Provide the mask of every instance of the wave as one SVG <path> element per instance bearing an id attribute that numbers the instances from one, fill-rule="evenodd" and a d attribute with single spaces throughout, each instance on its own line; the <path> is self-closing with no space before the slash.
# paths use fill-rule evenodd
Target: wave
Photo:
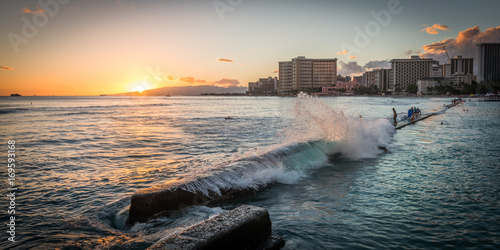
<path id="1" fill-rule="evenodd" d="M 256 150 L 250 151 L 225 164 L 213 166 L 207 166 L 196 171 L 192 171 L 186 179 L 193 180 L 180 186 L 183 190 L 193 193 L 202 193 L 206 196 L 220 196 L 228 190 L 242 190 L 251 189 L 258 190 L 272 183 L 282 183 L 291 184 L 307 176 L 312 171 L 320 167 L 327 166 L 332 156 L 341 156 L 350 160 L 358 160 L 364 158 L 374 158 L 383 152 L 379 147 L 387 147 L 392 139 L 395 127 L 386 119 L 371 119 L 349 116 L 327 105 L 319 99 L 303 94 L 299 94 L 294 109 L 296 120 L 294 124 L 281 133 L 281 142 L 262 150 Z"/>
<path id="2" fill-rule="evenodd" d="M 5 109 L 0 109 L 0 114 L 2 114 L 17 113 L 26 111 L 29 109 L 23 108 L 3 108 Z"/>

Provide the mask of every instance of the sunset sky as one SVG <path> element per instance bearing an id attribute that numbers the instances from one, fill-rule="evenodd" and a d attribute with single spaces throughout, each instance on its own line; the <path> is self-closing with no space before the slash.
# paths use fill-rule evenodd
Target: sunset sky
<path id="1" fill-rule="evenodd" d="M 148 1 L 112 0 L 108 1 L 44 0 L 37 1 L 15 0 L 4 0 L 0 9 L 0 96 L 18 92 L 23 95 L 94 95 L 126 92 L 152 88 L 195 85 L 244 86 L 260 77 L 277 76 L 278 62 L 300 56 L 315 58 L 339 58 L 339 73 L 346 75 L 362 73 L 366 69 L 388 67 L 388 60 L 418 55 L 433 57 L 444 64 L 446 58 L 439 42 L 444 41 L 450 54 L 476 58 L 476 43 L 500 41 L 499 0 L 475 1 L 453 0 L 426 1 L 396 0 L 365 1 L 355 0 L 309 1 L 287 0 L 234 0 L 174 1 L 160 0 Z"/>

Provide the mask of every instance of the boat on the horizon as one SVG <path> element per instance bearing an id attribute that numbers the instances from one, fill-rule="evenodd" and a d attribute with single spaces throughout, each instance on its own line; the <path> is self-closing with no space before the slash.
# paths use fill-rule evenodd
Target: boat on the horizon
<path id="1" fill-rule="evenodd" d="M 17 97 L 22 96 L 20 94 L 16 93 L 14 94 L 9 95 L 12 97 Z"/>

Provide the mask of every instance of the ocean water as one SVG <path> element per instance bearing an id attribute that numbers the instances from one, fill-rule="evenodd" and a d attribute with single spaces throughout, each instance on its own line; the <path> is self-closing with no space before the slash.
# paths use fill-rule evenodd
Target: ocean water
<path id="1" fill-rule="evenodd" d="M 270 212 L 274 232 L 286 239 L 286 249 L 500 249 L 500 103 L 479 102 L 476 98 L 449 109 L 444 108 L 452 98 L 339 97 L 315 98 L 302 95 L 296 98 L 266 97 L 0 97 L 0 136 L 2 144 L 0 176 L 3 197 L 0 201 L 2 232 L 0 249 L 145 249 L 163 239 L 211 217 L 243 204 L 262 206 Z M 172 181 L 193 180 L 200 176 L 209 177 L 210 182 L 196 183 L 191 187 L 193 192 L 216 191 L 223 187 L 254 188 L 254 194 L 211 207 L 199 206 L 189 207 L 170 216 L 131 225 L 125 224 L 131 195 L 136 191 Z M 9 209 L 7 165 L 8 140 L 15 140 L 16 151 L 15 242 L 9 242 Z M 435 116 L 399 130 L 392 125 L 392 108 L 397 109 L 399 125 L 406 122 L 406 112 L 410 106 L 418 106 L 424 114 L 438 112 Z M 221 171 L 241 167 L 241 163 L 256 166 L 242 174 L 215 178 Z M 377 146 L 386 146 L 390 152 L 382 152 Z M 341 152 L 341 157 L 328 157 L 335 152 Z"/>

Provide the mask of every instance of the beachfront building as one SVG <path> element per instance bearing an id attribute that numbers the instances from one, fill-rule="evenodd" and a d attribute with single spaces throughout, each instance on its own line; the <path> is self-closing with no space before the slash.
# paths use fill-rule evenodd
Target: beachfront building
<path id="1" fill-rule="evenodd" d="M 283 62 L 279 62 L 279 78 L 278 93 L 282 93 L 285 92 L 293 90 L 292 86 L 293 82 L 292 81 L 292 76 L 293 72 L 292 67 L 292 61 L 285 61 Z"/>
<path id="2" fill-rule="evenodd" d="M 473 69 L 473 58 L 462 58 L 462 56 L 455 56 L 455 57 L 448 59 L 446 64 L 442 66 L 443 70 L 443 77 L 451 77 L 452 75 L 463 74 L 468 74 L 472 75 L 474 74 Z"/>
<path id="3" fill-rule="evenodd" d="M 368 72 L 364 72 L 363 75 L 364 86 L 369 87 L 376 85 L 377 72 L 375 71 L 366 71 Z"/>
<path id="4" fill-rule="evenodd" d="M 435 64 L 432 67 L 431 77 L 441 77 L 445 76 L 443 74 L 444 65 L 439 65 L 439 63 Z"/>
<path id="5" fill-rule="evenodd" d="M 279 82 L 278 91 L 280 93 L 293 90 L 306 90 L 314 88 L 320 88 L 326 86 L 334 86 L 337 82 L 337 58 L 329 59 L 312 59 L 299 56 L 300 57 L 294 58 L 290 61 L 285 61 L 279 62 Z"/>
<path id="6" fill-rule="evenodd" d="M 359 75 L 361 76 L 353 76 L 353 79 L 351 80 L 358 82 L 359 84 L 363 84 L 363 75 Z"/>
<path id="7" fill-rule="evenodd" d="M 477 81 L 479 82 L 491 80 L 500 80 L 500 43 L 496 42 L 494 43 L 482 43 L 478 44 L 478 76 Z"/>
<path id="8" fill-rule="evenodd" d="M 428 91 L 432 88 L 436 87 L 438 84 L 442 84 L 444 82 L 444 78 L 442 77 L 424 77 L 426 78 L 422 78 L 417 81 L 418 90 L 417 91 L 417 95 L 422 95 L 433 94 Z"/>
<path id="9" fill-rule="evenodd" d="M 417 81 L 417 95 L 422 95 L 431 94 L 428 89 L 434 88 L 439 85 L 444 84 L 450 84 L 457 88 L 461 88 L 461 83 L 471 84 L 473 77 L 471 74 L 454 74 L 448 77 L 430 77 L 422 78 Z"/>
<path id="10" fill-rule="evenodd" d="M 468 74 L 463 74 L 457 73 L 445 78 L 445 82 L 453 84 L 457 86 L 463 83 L 470 84 L 472 84 L 473 76 L 474 75 Z"/>
<path id="11" fill-rule="evenodd" d="M 248 92 L 251 93 L 271 93 L 276 91 L 278 87 L 279 83 L 279 81 L 277 77 L 270 77 L 266 78 L 259 78 L 259 80 L 255 82 L 249 82 L 248 85 Z"/>
<path id="12" fill-rule="evenodd" d="M 389 83 L 389 77 L 390 69 L 377 69 L 363 73 L 363 80 L 365 81 L 364 86 L 369 87 L 373 86 L 377 86 L 378 89 L 382 91 L 387 91 Z"/>
<path id="13" fill-rule="evenodd" d="M 356 89 L 362 86 L 363 85 L 359 84 L 357 81 L 343 82 L 339 82 L 341 81 L 337 82 L 335 86 L 331 87 L 322 87 L 322 94 L 337 95 L 350 95 L 354 94 L 354 89 Z"/>
<path id="14" fill-rule="evenodd" d="M 437 62 L 431 58 L 421 58 L 418 56 L 411 56 L 411 59 L 394 59 L 390 61 L 391 65 L 391 70 L 390 82 L 388 90 L 397 92 L 401 91 L 405 91 L 407 87 L 411 84 L 417 84 L 418 80 L 423 78 L 430 77 L 432 73 L 433 65 L 437 64 Z"/>

